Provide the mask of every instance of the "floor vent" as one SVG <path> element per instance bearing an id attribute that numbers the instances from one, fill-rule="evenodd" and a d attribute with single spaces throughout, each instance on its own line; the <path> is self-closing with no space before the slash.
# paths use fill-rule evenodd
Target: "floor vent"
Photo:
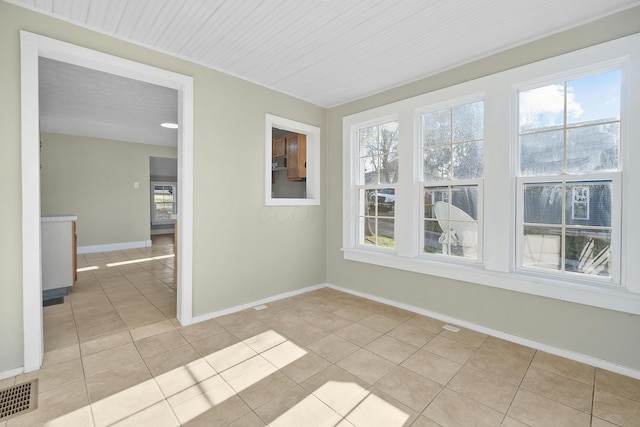
<path id="1" fill-rule="evenodd" d="M 13 386 L 0 390 L 0 420 L 5 420 L 13 417 L 18 416 L 36 409 L 37 405 L 37 379 L 31 381 Z"/>

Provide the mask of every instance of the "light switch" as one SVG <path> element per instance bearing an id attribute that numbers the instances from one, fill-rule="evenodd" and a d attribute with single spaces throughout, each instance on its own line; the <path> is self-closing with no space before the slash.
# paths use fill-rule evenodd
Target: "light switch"
<path id="1" fill-rule="evenodd" d="M 134 189 L 139 189 L 139 182 L 134 182 Z"/>

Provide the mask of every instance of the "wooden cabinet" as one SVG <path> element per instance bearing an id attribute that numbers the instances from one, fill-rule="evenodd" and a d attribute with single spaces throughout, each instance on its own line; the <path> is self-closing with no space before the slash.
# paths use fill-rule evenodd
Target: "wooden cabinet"
<path id="1" fill-rule="evenodd" d="M 273 138 L 272 141 L 272 158 L 278 158 L 285 157 L 286 155 L 286 139 L 283 135 L 282 137 Z"/>
<path id="2" fill-rule="evenodd" d="M 284 171 L 286 167 L 287 175 L 287 180 L 292 181 L 301 181 L 306 179 L 306 135 L 296 133 L 293 133 L 272 139 L 272 159 L 279 159 L 278 163 L 283 163 L 281 167 L 274 168 L 275 170 L 272 175 L 272 183 L 276 182 L 275 172 L 280 170 Z M 286 159 L 286 163 L 281 161 Z"/>
<path id="3" fill-rule="evenodd" d="M 290 134 L 286 136 L 287 164 L 287 179 L 294 181 L 302 180 L 306 179 L 306 135 L 302 134 Z"/>

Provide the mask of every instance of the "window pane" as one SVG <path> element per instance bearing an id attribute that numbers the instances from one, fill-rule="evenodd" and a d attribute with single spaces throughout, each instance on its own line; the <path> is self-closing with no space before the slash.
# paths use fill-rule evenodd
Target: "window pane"
<path id="1" fill-rule="evenodd" d="M 428 253 L 433 252 L 476 259 L 478 243 L 478 186 L 445 186 L 424 188 L 425 218 L 424 251 Z"/>
<path id="2" fill-rule="evenodd" d="M 451 179 L 451 149 L 449 145 L 445 146 L 433 146 L 425 147 L 424 154 L 424 181 L 435 181 Z"/>
<path id="3" fill-rule="evenodd" d="M 458 215 L 462 216 L 459 218 L 454 218 L 453 214 L 451 220 L 466 221 L 477 221 L 478 217 L 477 215 L 478 207 L 478 187 L 474 185 L 472 186 L 455 186 L 451 187 L 451 193 L 452 205 L 459 210 L 463 212 Z M 469 217 L 468 218 L 464 217 L 463 214 Z"/>
<path id="4" fill-rule="evenodd" d="M 360 199 L 360 215 L 372 216 L 376 216 L 376 190 L 372 189 L 367 189 L 365 190 L 361 190 Z"/>
<path id="5" fill-rule="evenodd" d="M 519 93 L 519 126 L 520 133 L 524 133 L 532 131 L 548 130 L 564 126 L 564 84 L 556 84 L 521 92 Z"/>
<path id="6" fill-rule="evenodd" d="M 360 230 L 363 230 L 363 234 L 360 238 L 360 243 L 366 245 L 375 245 L 376 240 L 375 238 L 376 232 L 376 228 L 375 218 L 369 217 L 359 217 L 360 225 Z"/>
<path id="7" fill-rule="evenodd" d="M 564 155 L 564 140 L 562 131 L 554 131 L 520 136 L 520 166 L 521 174 L 525 176 L 529 176 L 552 175 L 559 174 L 563 171 Z"/>
<path id="8" fill-rule="evenodd" d="M 524 222 L 530 224 L 561 224 L 562 220 L 562 183 L 537 184 L 524 184 Z"/>
<path id="9" fill-rule="evenodd" d="M 380 189 L 364 189 L 360 190 L 360 206 L 359 211 L 360 233 L 359 240 L 361 244 L 392 248 L 394 247 L 394 220 L 395 198 L 395 189 L 391 188 L 384 188 Z"/>
<path id="10" fill-rule="evenodd" d="M 364 220 L 364 244 L 369 245 L 390 248 L 394 248 L 394 220 L 391 218 L 384 218 L 366 217 Z"/>
<path id="11" fill-rule="evenodd" d="M 425 253 L 434 253 L 443 254 L 443 245 L 440 241 L 443 234 L 443 230 L 441 226 L 442 221 L 446 221 L 446 218 L 441 221 L 437 221 L 436 213 L 434 207 L 436 202 L 443 202 L 448 203 L 449 197 L 449 188 L 444 185 L 439 187 L 430 187 L 424 189 L 424 236 L 423 249 Z M 445 255 L 447 252 L 447 247 L 448 243 L 445 240 Z M 448 225 L 445 225 L 445 229 L 448 229 Z"/>
<path id="12" fill-rule="evenodd" d="M 156 203 L 155 205 L 155 209 L 156 219 L 159 220 L 167 220 L 171 219 L 171 215 L 173 214 L 173 204 L 171 203 Z"/>
<path id="13" fill-rule="evenodd" d="M 567 116 L 568 124 L 588 123 L 598 121 L 617 121 L 620 117 L 620 108 L 621 74 L 620 70 L 613 71 L 583 78 L 567 82 L 567 103 L 575 108 L 569 108 Z"/>
<path id="14" fill-rule="evenodd" d="M 458 106 L 453 108 L 453 142 L 473 141 L 483 139 L 484 113 L 483 107 L 484 105 L 482 101 Z"/>
<path id="15" fill-rule="evenodd" d="M 444 144 L 450 144 L 451 140 L 451 110 L 448 109 L 438 111 L 429 113 L 422 115 L 423 135 L 423 142 L 425 146 L 429 145 Z"/>
<path id="16" fill-rule="evenodd" d="M 391 122 L 380 126 L 380 149 L 381 153 L 389 153 L 398 151 L 398 122 Z"/>
<path id="17" fill-rule="evenodd" d="M 472 142 L 457 144 L 453 145 L 453 175 L 455 179 L 471 179 L 483 177 L 483 143 L 479 141 L 480 142 Z"/>
<path id="18" fill-rule="evenodd" d="M 395 189 L 391 188 L 385 188 L 381 189 L 373 189 L 361 190 L 364 192 L 366 203 L 366 208 L 362 211 L 364 215 L 368 215 L 373 216 L 378 215 L 393 216 L 393 212 L 395 208 Z"/>
<path id="19" fill-rule="evenodd" d="M 443 231 L 438 221 L 428 220 L 424 220 L 424 238 L 423 251 L 426 253 L 443 253 L 443 246 L 440 241 Z"/>
<path id="20" fill-rule="evenodd" d="M 560 270 L 561 262 L 561 228 L 549 228 L 533 226 L 524 226 L 523 253 L 523 266 L 545 268 L 555 270 Z"/>
<path id="21" fill-rule="evenodd" d="M 439 201 L 446 202 L 448 203 L 449 199 L 449 188 L 445 186 L 439 187 L 430 187 L 424 189 L 424 213 L 425 219 L 436 219 L 435 213 L 433 209 L 434 204 Z"/>
<path id="22" fill-rule="evenodd" d="M 611 253 L 611 231 L 601 230 L 569 229 L 566 234 L 565 263 L 565 270 L 578 273 L 609 277 L 609 273 Z"/>
<path id="23" fill-rule="evenodd" d="M 607 227 L 611 227 L 611 203 L 612 185 L 611 181 L 605 181 L 601 182 L 578 182 L 567 183 L 565 211 L 566 209 L 565 220 L 567 225 L 600 226 Z"/>
<path id="24" fill-rule="evenodd" d="M 393 248 L 394 246 L 394 218 L 378 218 L 378 230 L 377 241 L 378 246 Z"/>
<path id="25" fill-rule="evenodd" d="M 377 162 L 380 161 L 378 157 L 374 156 L 370 157 L 360 158 L 359 184 L 377 184 L 378 182 Z"/>
<path id="26" fill-rule="evenodd" d="M 398 180 L 398 161 L 397 154 L 395 153 L 392 155 L 386 156 L 382 156 L 380 160 L 380 175 L 379 179 L 381 184 L 386 183 L 396 183 Z"/>
<path id="27" fill-rule="evenodd" d="M 378 155 L 379 144 L 378 143 L 378 127 L 376 126 L 364 128 L 358 131 L 359 137 L 360 157 L 372 156 Z"/>
<path id="28" fill-rule="evenodd" d="M 619 148 L 620 123 L 607 124 L 583 127 L 567 130 L 567 171 L 571 173 L 579 173 L 584 174 L 598 172 L 609 172 L 618 170 L 619 159 L 618 146 Z"/>
<path id="29" fill-rule="evenodd" d="M 395 206 L 395 189 L 391 188 L 385 188 L 377 190 L 377 198 L 378 214 L 382 216 L 383 215 L 389 216 L 389 212 L 392 217 Z"/>

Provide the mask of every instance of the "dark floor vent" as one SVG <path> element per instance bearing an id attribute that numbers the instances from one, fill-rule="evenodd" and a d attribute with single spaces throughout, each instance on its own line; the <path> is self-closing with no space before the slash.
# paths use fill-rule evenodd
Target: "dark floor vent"
<path id="1" fill-rule="evenodd" d="M 5 420 L 13 417 L 18 416 L 36 409 L 37 405 L 37 379 L 16 385 L 0 390 L 0 420 Z"/>

